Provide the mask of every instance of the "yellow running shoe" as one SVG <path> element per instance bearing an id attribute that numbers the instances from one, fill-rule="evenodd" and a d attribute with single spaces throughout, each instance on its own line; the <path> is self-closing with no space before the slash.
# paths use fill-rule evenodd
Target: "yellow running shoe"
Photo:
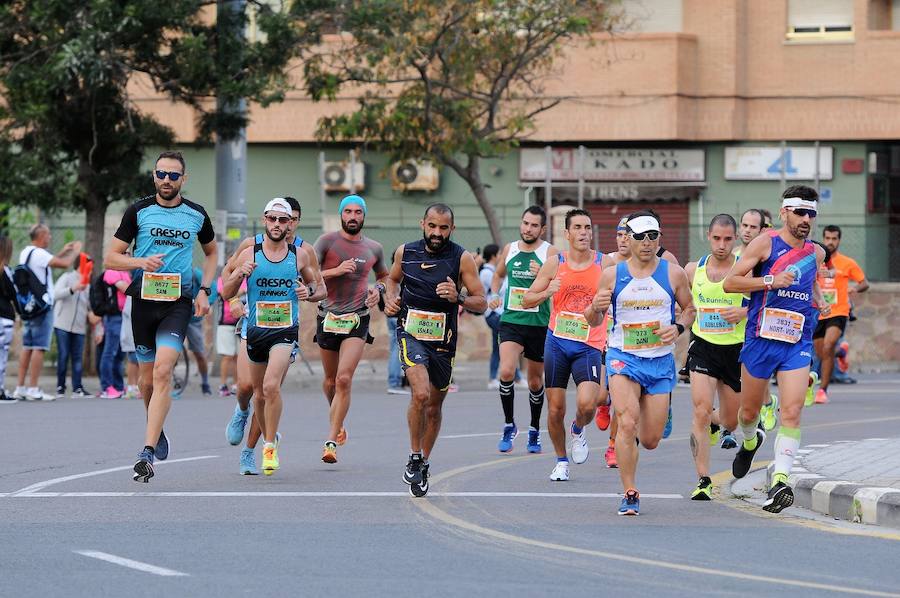
<path id="1" fill-rule="evenodd" d="M 339 446 L 343 446 L 347 440 L 348 436 L 346 431 L 344 427 L 341 427 L 338 434 L 336 438 L 336 444 Z"/>
<path id="2" fill-rule="evenodd" d="M 322 461 L 326 463 L 332 464 L 337 462 L 336 449 L 336 443 L 331 441 L 327 441 L 324 446 L 323 450 Z"/>
<path id="3" fill-rule="evenodd" d="M 277 449 L 274 445 L 263 448 L 263 471 L 265 475 L 270 476 L 279 468 L 279 462 L 277 453 Z"/>
<path id="4" fill-rule="evenodd" d="M 776 394 L 770 394 L 770 402 L 768 405 L 764 404 L 761 408 L 761 421 L 766 432 L 773 430 L 777 423 L 778 397 Z"/>
<path id="5" fill-rule="evenodd" d="M 697 488 L 691 493 L 691 500 L 705 501 L 709 501 L 712 499 L 711 495 L 713 487 L 711 479 L 705 476 L 700 478 Z"/>
<path id="6" fill-rule="evenodd" d="M 709 437 L 709 442 L 710 446 L 714 446 L 718 444 L 720 436 L 720 427 L 713 424 L 712 423 L 708 429 Z"/>
<path id="7" fill-rule="evenodd" d="M 819 377 L 817 373 L 813 371 L 810 371 L 809 376 L 809 381 L 804 403 L 805 408 L 814 404 L 817 387 L 819 383 Z"/>

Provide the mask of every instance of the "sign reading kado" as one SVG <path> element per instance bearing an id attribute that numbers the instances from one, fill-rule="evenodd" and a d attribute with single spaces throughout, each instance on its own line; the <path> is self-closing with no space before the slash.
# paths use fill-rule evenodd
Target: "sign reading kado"
<path id="1" fill-rule="evenodd" d="M 585 181 L 692 181 L 701 182 L 705 180 L 705 152 L 699 149 L 586 148 L 583 169 L 577 147 L 552 147 L 550 176 L 553 181 L 577 181 L 582 174 Z M 520 152 L 520 181 L 543 181 L 548 177 L 545 148 L 522 148 Z"/>

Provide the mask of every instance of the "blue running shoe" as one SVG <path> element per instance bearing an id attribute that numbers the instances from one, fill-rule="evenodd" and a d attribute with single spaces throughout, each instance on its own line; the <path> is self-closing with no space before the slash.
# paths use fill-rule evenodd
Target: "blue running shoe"
<path id="1" fill-rule="evenodd" d="M 513 441 L 518 432 L 515 423 L 505 425 L 503 431 L 501 438 L 498 444 L 498 450 L 503 453 L 510 452 L 513 447 Z"/>
<path id="2" fill-rule="evenodd" d="M 211 387 L 209 383 L 202 383 L 201 386 L 201 391 L 204 396 L 210 396 L 212 395 L 212 391 Z"/>
<path id="3" fill-rule="evenodd" d="M 254 449 L 244 447 L 241 452 L 240 457 L 240 471 L 241 475 L 259 475 L 259 474 L 255 460 L 255 453 Z"/>
<path id="4" fill-rule="evenodd" d="M 246 424 L 250 414 L 249 406 L 246 411 L 241 411 L 239 405 L 236 405 L 232 418 L 226 427 L 226 438 L 229 443 L 234 446 L 240 444 L 243 438 Z"/>
<path id="5" fill-rule="evenodd" d="M 534 428 L 529 428 L 528 435 L 527 451 L 534 454 L 541 453 L 542 449 L 540 435 L 540 431 Z"/>
<path id="6" fill-rule="evenodd" d="M 133 467 L 133 481 L 138 482 L 147 483 L 154 475 L 153 463 L 154 459 L 154 455 L 150 450 L 145 448 L 140 452 L 138 460 Z"/>
<path id="7" fill-rule="evenodd" d="M 170 442 L 163 429 L 161 431 L 155 449 L 155 455 L 156 459 L 163 461 L 167 459 L 170 451 Z"/>
<path id="8" fill-rule="evenodd" d="M 738 444 L 734 435 L 733 432 L 723 428 L 721 439 L 721 445 L 720 445 L 722 449 L 732 449 L 737 448 Z"/>
<path id="9" fill-rule="evenodd" d="M 662 437 L 664 439 L 668 438 L 671 434 L 672 430 L 672 416 L 673 418 L 671 400 L 670 398 L 668 412 L 668 416 Z"/>
<path id="10" fill-rule="evenodd" d="M 638 491 L 634 489 L 629 489 L 625 494 L 622 500 L 618 511 L 618 515 L 623 516 L 635 516 L 639 515 L 639 508 L 640 504 Z"/>

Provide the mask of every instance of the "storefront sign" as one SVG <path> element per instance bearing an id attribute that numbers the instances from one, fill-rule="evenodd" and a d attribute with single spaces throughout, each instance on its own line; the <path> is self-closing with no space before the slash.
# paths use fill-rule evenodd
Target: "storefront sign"
<path id="1" fill-rule="evenodd" d="M 786 180 L 814 180 L 816 176 L 816 148 L 808 146 L 787 146 L 782 157 L 782 149 L 777 146 L 755 147 L 740 146 L 738 147 L 727 147 L 725 151 L 725 178 L 731 180 L 780 180 L 783 170 Z M 831 146 L 820 146 L 819 151 L 819 180 L 832 180 L 833 151 Z"/>
<path id="2" fill-rule="evenodd" d="M 590 148 L 585 150 L 583 180 L 588 181 L 696 181 L 701 182 L 705 180 L 705 150 L 683 149 Z M 550 178 L 554 181 L 577 181 L 582 173 L 578 147 L 553 147 L 551 155 Z M 547 177 L 545 148 L 522 148 L 520 152 L 520 181 L 544 181 Z"/>

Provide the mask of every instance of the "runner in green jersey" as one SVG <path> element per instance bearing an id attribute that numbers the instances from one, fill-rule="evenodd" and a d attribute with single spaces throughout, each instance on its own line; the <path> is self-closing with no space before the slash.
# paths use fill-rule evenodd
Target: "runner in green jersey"
<path id="1" fill-rule="evenodd" d="M 540 418 L 544 400 L 543 374 L 544 346 L 550 311 L 550 302 L 526 309 L 522 305 L 522 299 L 534 280 L 541 266 L 549 257 L 557 254 L 558 250 L 541 238 L 546 232 L 546 213 L 540 206 L 531 206 L 523 212 L 520 228 L 520 239 L 503 247 L 491 285 L 490 308 L 504 307 L 499 330 L 500 352 L 499 380 L 501 401 L 505 422 L 498 448 L 499 452 L 510 452 L 513 447 L 513 441 L 518 432 L 514 419 L 514 376 L 520 355 L 524 354 L 531 412 L 527 449 L 531 453 L 541 453 Z M 503 297 L 498 294 L 505 286 Z"/>

